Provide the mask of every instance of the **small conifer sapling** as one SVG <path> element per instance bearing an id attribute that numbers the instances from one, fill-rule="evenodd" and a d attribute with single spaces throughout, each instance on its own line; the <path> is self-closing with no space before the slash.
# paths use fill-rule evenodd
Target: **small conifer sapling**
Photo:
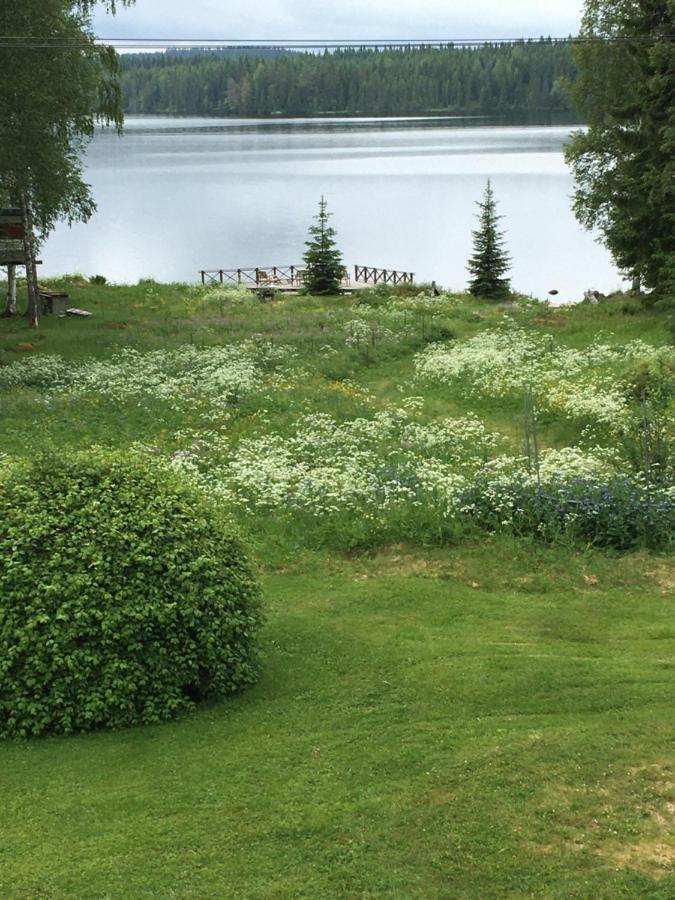
<path id="1" fill-rule="evenodd" d="M 510 267 L 510 258 L 504 247 L 504 237 L 497 224 L 501 217 L 496 212 L 496 203 L 490 180 L 488 179 L 482 202 L 478 201 L 479 212 L 477 216 L 480 225 L 473 233 L 473 254 L 466 265 L 471 276 L 469 290 L 472 295 L 490 299 L 502 299 L 510 294 L 510 282 L 506 275 Z"/>
<path id="2" fill-rule="evenodd" d="M 306 243 L 307 249 L 304 254 L 305 270 L 304 281 L 307 292 L 318 295 L 327 295 L 339 293 L 344 271 L 342 256 L 336 245 L 336 231 L 327 223 L 331 214 L 327 210 L 327 202 L 322 195 L 319 205 L 319 212 L 315 218 L 316 224 L 312 225 L 309 230 L 310 239 Z"/>

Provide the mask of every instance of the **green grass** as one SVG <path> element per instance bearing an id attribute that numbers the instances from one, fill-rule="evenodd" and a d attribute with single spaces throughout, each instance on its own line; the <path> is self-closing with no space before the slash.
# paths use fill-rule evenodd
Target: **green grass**
<path id="1" fill-rule="evenodd" d="M 69 292 L 72 303 L 95 313 L 89 321 L 44 317 L 37 332 L 30 330 L 24 317 L 0 321 L 0 367 L 34 354 L 58 354 L 76 362 L 90 357 L 107 358 L 127 347 L 142 350 L 169 349 L 188 344 L 206 346 L 232 343 L 255 334 L 295 348 L 300 362 L 306 364 L 313 378 L 303 385 L 301 398 L 290 395 L 285 413 L 291 422 L 297 415 L 297 400 L 312 401 L 315 411 L 336 411 L 336 397 L 328 384 L 346 378 L 372 392 L 374 404 L 385 407 L 399 400 L 402 392 L 419 393 L 421 388 L 413 382 L 413 356 L 443 328 L 461 340 L 502 322 L 504 310 L 498 305 L 465 300 L 454 309 L 436 316 L 412 311 L 408 319 L 414 335 L 406 340 L 347 348 L 336 326 L 348 319 L 359 306 L 359 299 L 299 297 L 236 308 L 204 297 L 204 292 L 187 285 L 144 282 L 136 286 L 98 286 L 76 276 L 48 283 Z M 35 395 L 27 391 L 0 398 L 3 432 L 0 436 L 0 452 L 29 453 L 41 446 L 51 449 L 91 442 L 126 447 L 133 439 L 161 444 L 169 433 L 185 426 L 200 427 L 198 412 L 188 423 L 158 404 L 150 417 L 145 409 L 98 402 L 73 404 L 56 400 L 47 410 L 40 410 L 40 429 L 28 433 L 24 424 L 35 419 Z M 612 303 L 552 311 L 542 307 L 508 312 L 520 326 L 549 334 L 564 345 L 582 349 L 601 333 L 611 344 L 639 338 L 661 345 L 669 339 L 664 314 L 643 308 L 636 299 L 622 299 Z M 501 432 L 515 450 L 521 448 L 523 423 L 520 402 L 468 397 L 462 386 L 425 385 L 423 416 L 428 420 L 475 412 L 489 427 Z M 564 445 L 578 438 L 578 428 L 567 420 L 541 421 L 541 446 Z M 342 399 L 338 406 L 346 416 L 361 408 Z M 327 358 L 321 349 L 327 342 L 339 351 Z M 244 414 L 238 424 L 243 434 L 248 429 Z"/>
<path id="2" fill-rule="evenodd" d="M 0 744 L 0 897 L 5 898 L 541 898 L 671 898 L 675 893 L 675 799 L 673 788 L 675 680 L 674 567 L 665 556 L 636 552 L 624 556 L 494 537 L 450 547 L 386 546 L 365 552 L 312 551 L 302 540 L 260 520 L 250 532 L 263 577 L 266 611 L 263 678 L 254 689 L 172 724 L 123 732 Z M 320 349 L 337 317 L 346 316 L 355 301 L 302 298 L 237 309 L 215 308 L 186 286 L 97 287 L 69 280 L 73 302 L 97 313 L 91 321 L 45 319 L 36 335 L 21 319 L 0 322 L 0 365 L 39 351 L 74 359 L 109 356 L 125 345 L 147 350 L 190 343 L 229 343 L 258 332 L 295 347 L 309 374 L 302 386 L 274 398 L 269 419 L 281 431 L 291 427 L 300 407 L 350 418 L 361 413 L 363 400 L 335 388 Z M 202 412 L 63 398 L 46 407 L 38 391 L 21 389 L 0 396 L 0 452 L 24 457 L 46 446 L 61 452 L 95 443 L 124 448 L 138 440 L 171 450 L 178 429 L 203 427 Z M 542 310 L 512 312 L 522 326 L 550 332 L 568 346 L 583 347 L 602 329 L 618 340 L 667 341 L 662 318 L 633 301 L 552 313 Z M 341 348 L 332 361 L 382 409 L 420 388 L 410 383 L 413 356 L 422 338 L 397 347 Z M 424 420 L 474 411 L 516 448 L 522 438 L 519 409 L 470 398 L 457 390 L 431 388 L 424 391 Z M 499 321 L 501 309 L 471 301 L 436 323 L 465 338 Z M 237 435 L 254 433 L 257 410 L 253 401 L 232 412 Z M 570 440 L 570 424 L 553 419 L 542 427 L 542 441 L 555 445 Z"/>
<path id="3" fill-rule="evenodd" d="M 247 694 L 175 724 L 71 739 L 55 739 L 2 746 L 2 858 L 0 889 L 3 897 L 590 897 L 671 897 L 675 883 L 664 863 L 675 856 L 666 828 L 672 821 L 672 704 L 675 692 L 673 607 L 666 601 L 667 571 L 662 563 L 640 556 L 616 562 L 557 553 L 529 553 L 513 545 L 497 544 L 426 556 L 401 547 L 374 558 L 336 563 L 314 558 L 309 570 L 265 575 L 268 616 L 263 680 Z M 495 578 L 494 559 L 505 562 L 503 585 Z M 522 566 L 537 561 L 539 572 Z"/>

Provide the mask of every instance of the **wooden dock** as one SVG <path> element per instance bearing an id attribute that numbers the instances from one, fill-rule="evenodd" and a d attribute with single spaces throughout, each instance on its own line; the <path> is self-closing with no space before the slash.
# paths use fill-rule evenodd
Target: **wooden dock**
<path id="1" fill-rule="evenodd" d="M 242 286 L 256 292 L 269 291 L 288 293 L 299 293 L 304 287 L 305 269 L 299 265 L 229 269 L 200 270 L 200 277 L 202 285 Z M 355 265 L 352 278 L 348 270 L 344 269 L 341 284 L 341 292 L 349 293 L 373 287 L 379 284 L 397 285 L 415 283 L 414 273 Z"/>

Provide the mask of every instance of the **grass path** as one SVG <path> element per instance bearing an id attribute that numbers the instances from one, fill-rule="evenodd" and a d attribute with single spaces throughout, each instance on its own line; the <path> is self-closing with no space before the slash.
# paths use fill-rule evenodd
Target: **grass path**
<path id="1" fill-rule="evenodd" d="M 666 564 L 645 556 L 619 562 L 556 553 L 543 558 L 542 582 L 518 580 L 506 560 L 503 590 L 472 580 L 503 547 L 436 552 L 434 557 L 400 553 L 342 563 L 315 562 L 314 571 L 267 574 L 266 666 L 262 682 L 243 697 L 202 710 L 190 719 L 162 727 L 0 746 L 1 809 L 0 893 L 4 898 L 129 897 L 343 898 L 348 897 L 631 897 L 673 897 L 673 754 L 672 708 L 675 697 L 674 630 Z"/>

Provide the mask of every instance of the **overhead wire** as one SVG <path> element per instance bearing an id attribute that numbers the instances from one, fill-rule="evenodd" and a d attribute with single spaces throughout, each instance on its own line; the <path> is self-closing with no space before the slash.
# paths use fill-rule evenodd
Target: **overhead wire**
<path id="1" fill-rule="evenodd" d="M 107 38 L 94 36 L 93 40 L 97 44 L 121 50 L 189 50 L 258 49 L 262 48 L 306 50 L 335 49 L 360 49 L 473 47 L 502 45 L 550 43 L 584 43 L 667 42 L 675 40 L 675 35 L 660 35 L 628 36 L 553 36 L 494 38 L 456 38 L 394 39 L 390 38 L 338 39 L 291 39 L 209 38 L 157 38 L 153 37 Z M 79 37 L 67 38 L 60 36 L 0 35 L 0 49 L 76 49 L 82 46 L 91 46 L 90 40 Z"/>

